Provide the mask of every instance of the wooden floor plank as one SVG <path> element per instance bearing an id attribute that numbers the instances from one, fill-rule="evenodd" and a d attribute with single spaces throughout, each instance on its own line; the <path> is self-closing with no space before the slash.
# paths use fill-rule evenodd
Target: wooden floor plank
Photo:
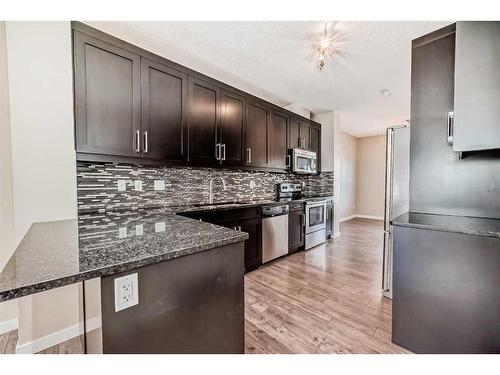
<path id="1" fill-rule="evenodd" d="M 391 342 L 391 301 L 381 296 L 382 255 L 383 243 L 383 223 L 377 220 L 353 219 L 342 224 L 342 236 L 308 251 L 298 253 L 278 260 L 246 275 L 245 284 L 245 297 L 247 305 L 246 314 L 247 328 L 251 328 L 253 334 L 247 332 L 250 344 L 246 346 L 249 352 L 282 353 L 303 349 L 302 343 L 319 353 L 409 353 Z M 272 343 L 267 342 L 271 337 Z M 297 339 L 300 344 L 297 348 Z"/>

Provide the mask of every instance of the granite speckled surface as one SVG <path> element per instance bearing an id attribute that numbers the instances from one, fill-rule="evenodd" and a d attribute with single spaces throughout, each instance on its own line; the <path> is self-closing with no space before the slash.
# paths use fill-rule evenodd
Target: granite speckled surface
<path id="1" fill-rule="evenodd" d="M 80 219 L 34 223 L 0 275 L 0 302 L 97 277 L 109 275 L 218 247 L 246 240 L 249 234 L 173 214 L 171 210 L 157 209 L 101 213 L 81 216 Z"/>
<path id="2" fill-rule="evenodd" d="M 453 216 L 447 215 L 429 214 L 408 212 L 392 220 L 392 224 L 396 226 L 410 227 L 422 229 L 435 230 L 483 236 L 500 238 L 500 219 L 496 219 L 473 217 Z"/>

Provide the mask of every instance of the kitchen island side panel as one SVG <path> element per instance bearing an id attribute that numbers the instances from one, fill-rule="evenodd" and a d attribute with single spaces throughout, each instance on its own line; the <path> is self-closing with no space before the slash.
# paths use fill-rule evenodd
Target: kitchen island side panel
<path id="1" fill-rule="evenodd" d="M 103 346 L 103 353 L 244 353 L 244 249 L 243 242 L 233 244 L 164 262 L 151 265 L 108 277 L 103 277 L 101 287 Z M 139 296 L 139 304 L 115 313 L 114 298 L 114 279 L 118 277 L 138 272 Z"/>
<path id="2" fill-rule="evenodd" d="M 394 278 L 392 342 L 416 353 L 500 353 L 500 239 L 497 238 L 395 226 L 394 231 Z"/>

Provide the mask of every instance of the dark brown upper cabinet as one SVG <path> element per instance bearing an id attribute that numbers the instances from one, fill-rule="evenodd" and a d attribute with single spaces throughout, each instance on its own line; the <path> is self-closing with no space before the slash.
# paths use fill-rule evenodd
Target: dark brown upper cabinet
<path id="1" fill-rule="evenodd" d="M 259 167 L 268 167 L 268 146 L 270 142 L 269 131 L 269 127 L 271 110 L 265 106 L 249 100 L 247 110 L 247 123 L 245 135 L 245 165 Z"/>
<path id="2" fill-rule="evenodd" d="M 271 111 L 270 129 L 269 166 L 273 168 L 282 169 L 287 169 L 290 165 L 290 157 L 288 154 L 288 144 L 287 140 L 289 117 L 288 115 L 277 111 Z"/>
<path id="3" fill-rule="evenodd" d="M 220 91 L 219 87 L 200 79 L 193 77 L 189 77 L 189 120 L 188 124 L 189 130 L 189 161 L 197 163 L 210 164 L 219 163 L 222 151 L 218 140 L 218 136 L 217 132 L 220 119 Z"/>
<path id="4" fill-rule="evenodd" d="M 290 119 L 289 130 L 289 144 L 290 148 L 299 148 L 301 143 L 300 136 L 300 119 L 294 116 L 293 115 Z"/>
<path id="5" fill-rule="evenodd" d="M 288 163 L 287 156 L 288 148 L 297 147 L 308 149 L 315 146 L 311 128 L 315 123 L 291 112 L 123 41 L 81 23 L 72 22 L 73 38 L 76 152 L 78 160 L 207 166 L 223 165 L 286 172 Z"/>
<path id="6" fill-rule="evenodd" d="M 316 152 L 317 158 L 317 172 L 321 171 L 321 164 L 320 166 L 321 160 L 321 126 L 314 124 L 312 124 L 310 128 L 310 150 Z"/>
<path id="7" fill-rule="evenodd" d="M 309 150 L 310 148 L 310 130 L 311 126 L 310 123 L 303 119 L 301 119 L 295 116 L 291 116 L 290 120 L 289 133 L 289 148 L 301 148 Z"/>
<path id="8" fill-rule="evenodd" d="M 142 134 L 143 156 L 150 158 L 172 161 L 185 161 L 187 157 L 187 75 L 162 64 L 142 58 L 141 63 L 142 97 Z"/>
<path id="9" fill-rule="evenodd" d="M 76 149 L 78 153 L 136 157 L 142 156 L 141 137 L 141 99 L 140 56 L 121 48 L 80 32 L 74 30 L 74 93 L 75 97 Z"/>
<path id="10" fill-rule="evenodd" d="M 500 149 L 500 26 L 500 22 L 496 21 L 488 22 L 480 21 L 474 22 L 470 21 L 456 22 L 455 72 L 454 109 L 449 107 L 449 111 L 454 111 L 453 120 L 449 119 L 453 127 L 453 137 L 452 142 L 454 151 L 469 151 L 493 149 Z"/>
<path id="11" fill-rule="evenodd" d="M 221 90 L 221 119 L 219 129 L 219 142 L 221 150 L 221 156 L 220 158 L 221 164 L 236 165 L 242 165 L 244 162 L 244 135 L 246 119 L 246 98 L 226 90 Z"/>

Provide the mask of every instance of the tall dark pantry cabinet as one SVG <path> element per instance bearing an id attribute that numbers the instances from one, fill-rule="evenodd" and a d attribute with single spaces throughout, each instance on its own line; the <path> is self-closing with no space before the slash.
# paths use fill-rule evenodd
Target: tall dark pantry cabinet
<path id="1" fill-rule="evenodd" d="M 411 73 L 410 211 L 393 220 L 394 231 L 392 341 L 416 353 L 500 353 L 500 143 L 499 138 L 500 120 L 498 116 L 500 99 L 500 22 L 458 22 L 413 41 Z"/>

